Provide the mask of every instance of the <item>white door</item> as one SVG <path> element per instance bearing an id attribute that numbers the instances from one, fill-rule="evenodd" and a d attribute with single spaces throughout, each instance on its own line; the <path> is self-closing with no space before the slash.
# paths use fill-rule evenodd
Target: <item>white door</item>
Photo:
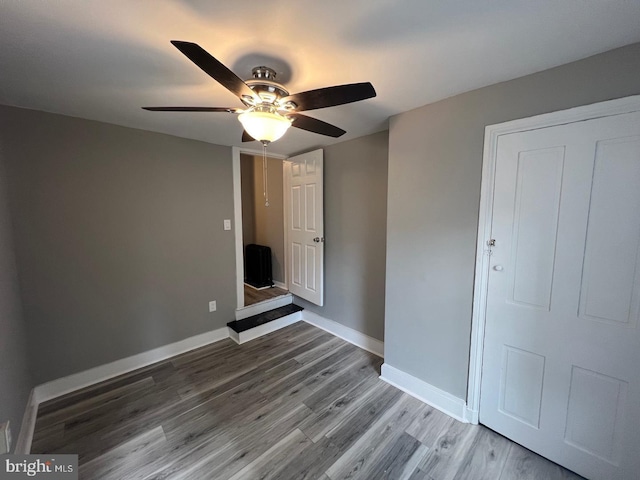
<path id="1" fill-rule="evenodd" d="M 323 215 L 323 150 L 317 150 L 289 158 L 285 164 L 287 199 L 286 207 L 287 227 L 287 249 L 288 280 L 290 292 L 319 306 L 323 306 L 324 276 L 324 238 Z"/>
<path id="2" fill-rule="evenodd" d="M 480 407 L 480 422 L 530 449 L 590 479 L 640 479 L 640 336 L 639 327 L 640 287 L 640 113 L 636 112 L 501 136 L 498 141 L 495 176 L 493 220 L 491 238 L 495 240 L 490 259 Z"/>

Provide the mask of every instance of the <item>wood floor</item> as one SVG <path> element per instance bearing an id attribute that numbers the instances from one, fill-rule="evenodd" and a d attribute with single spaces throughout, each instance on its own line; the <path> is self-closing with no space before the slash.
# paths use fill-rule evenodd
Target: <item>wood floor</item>
<path id="1" fill-rule="evenodd" d="M 270 299 L 285 295 L 289 292 L 288 291 L 277 287 L 273 287 L 261 290 L 258 290 L 244 284 L 244 305 L 247 306 L 251 305 Z"/>
<path id="2" fill-rule="evenodd" d="M 225 340 L 40 405 L 31 453 L 79 453 L 81 479 L 123 480 L 146 479 L 263 479 L 303 480 L 381 479 L 438 480 L 469 479 L 506 480 L 529 479 L 576 479 L 580 478 L 483 427 L 460 423 L 378 379 L 381 359 L 302 322 L 242 345 Z"/>

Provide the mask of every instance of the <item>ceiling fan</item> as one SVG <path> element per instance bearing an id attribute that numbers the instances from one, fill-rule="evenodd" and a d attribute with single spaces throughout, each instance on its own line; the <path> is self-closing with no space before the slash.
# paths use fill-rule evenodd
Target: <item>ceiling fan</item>
<path id="1" fill-rule="evenodd" d="M 336 138 L 347 132 L 343 129 L 323 121 L 302 114 L 299 112 L 351 103 L 377 96 L 375 90 L 370 82 L 340 85 L 291 94 L 280 84 L 275 82 L 276 72 L 269 67 L 259 66 L 251 70 L 254 78 L 244 81 L 201 47 L 195 43 L 180 41 L 170 41 L 174 46 L 206 73 L 238 97 L 246 108 L 224 107 L 142 107 L 150 111 L 187 112 L 224 112 L 238 114 L 244 129 L 242 142 L 257 140 L 265 145 L 282 137 L 290 126 L 304 130 Z"/>

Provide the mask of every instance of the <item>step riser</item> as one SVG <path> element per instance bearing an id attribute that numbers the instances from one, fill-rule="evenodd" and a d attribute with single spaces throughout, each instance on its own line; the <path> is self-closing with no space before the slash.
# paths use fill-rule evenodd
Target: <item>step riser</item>
<path id="1" fill-rule="evenodd" d="M 238 333 L 228 327 L 230 338 L 239 344 L 242 344 L 260 337 L 273 332 L 302 320 L 302 313 L 299 311 L 258 326 L 249 330 Z"/>

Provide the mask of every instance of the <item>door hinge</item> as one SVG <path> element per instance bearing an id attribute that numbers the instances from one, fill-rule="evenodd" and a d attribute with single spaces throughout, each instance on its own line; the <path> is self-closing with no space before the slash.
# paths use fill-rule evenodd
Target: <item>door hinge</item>
<path id="1" fill-rule="evenodd" d="M 495 239 L 490 239 L 486 241 L 488 248 L 484 250 L 484 254 L 488 255 L 486 256 L 491 256 L 493 252 L 492 253 L 492 248 L 494 247 L 496 243 Z"/>

